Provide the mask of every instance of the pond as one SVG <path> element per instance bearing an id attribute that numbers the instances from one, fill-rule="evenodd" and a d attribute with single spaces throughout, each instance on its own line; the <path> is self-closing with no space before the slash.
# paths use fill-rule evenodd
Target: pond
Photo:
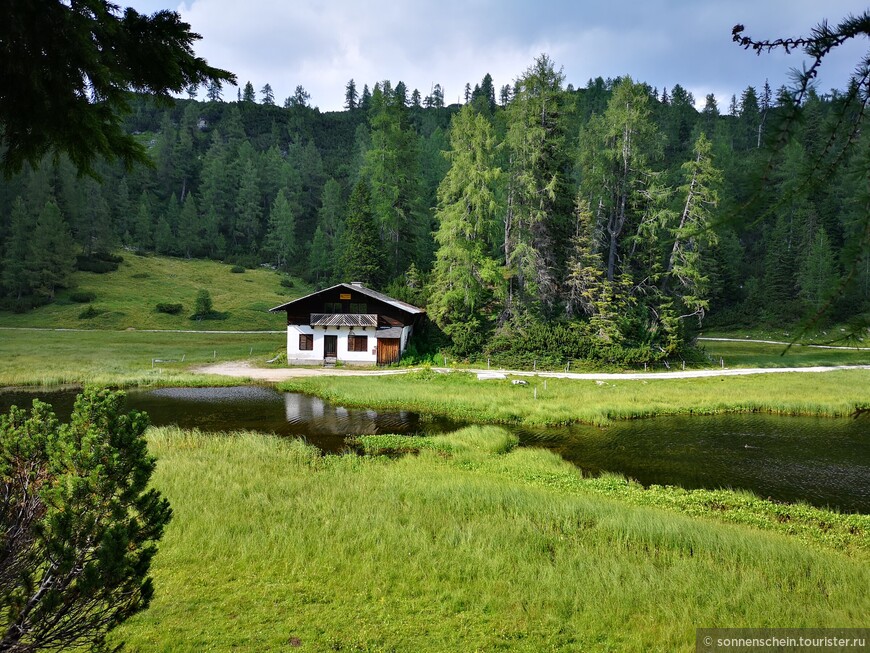
<path id="1" fill-rule="evenodd" d="M 870 512 L 870 420 L 770 416 L 762 413 L 712 416 L 670 416 L 620 422 L 601 428 L 582 425 L 544 429 L 514 428 L 523 445 L 550 448 L 588 473 L 617 472 L 646 484 L 676 485 L 687 488 L 742 488 L 779 501 L 801 501 L 851 512 Z M 253 386 L 222 388 L 172 388 L 128 391 L 128 406 L 148 412 L 154 425 L 171 424 L 208 431 L 257 430 L 287 436 L 301 436 L 324 451 L 339 452 L 345 449 L 345 436 L 374 433 L 432 434 L 452 431 L 464 425 L 448 419 L 424 417 L 409 411 L 380 411 L 346 408 L 313 397 Z M 64 420 L 70 412 L 76 391 L 72 389 L 38 393 Z M 11 404 L 29 405 L 35 395 L 33 391 L 0 391 L 0 411 L 5 412 Z"/>

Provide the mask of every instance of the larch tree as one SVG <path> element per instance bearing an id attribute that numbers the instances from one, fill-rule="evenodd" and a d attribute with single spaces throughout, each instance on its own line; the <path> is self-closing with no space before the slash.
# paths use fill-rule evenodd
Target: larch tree
<path id="1" fill-rule="evenodd" d="M 501 170 L 495 162 L 496 139 L 491 125 L 482 115 L 475 113 L 471 105 L 466 105 L 451 121 L 449 161 L 451 165 L 438 190 L 438 206 L 436 212 L 438 228 L 434 238 L 438 247 L 435 257 L 431 295 L 428 309 L 433 319 L 463 353 L 479 350 L 488 329 L 487 315 L 493 313 L 490 305 L 500 292 L 503 279 L 501 263 L 494 256 L 499 238 L 501 207 L 498 200 L 497 186 L 500 182 Z"/>
<path id="2" fill-rule="evenodd" d="M 273 90 L 270 84 L 266 83 L 262 88 L 260 92 L 261 94 L 261 104 L 269 106 L 275 106 L 275 98 Z"/>
<path id="3" fill-rule="evenodd" d="M 651 118 L 648 93 L 644 85 L 634 83 L 630 77 L 625 77 L 615 86 L 604 115 L 594 115 L 581 134 L 580 145 L 581 187 L 603 228 L 607 241 L 606 274 L 608 281 L 612 282 L 622 273 L 630 270 L 617 270 L 617 264 L 621 257 L 621 239 L 627 226 L 635 229 L 643 219 L 635 209 L 644 204 L 643 193 L 649 183 L 650 161 L 661 153 L 661 140 L 657 129 Z"/>
<path id="4" fill-rule="evenodd" d="M 713 217 L 719 202 L 718 190 L 723 180 L 721 171 L 714 167 L 711 142 L 702 133 L 694 144 L 693 158 L 682 165 L 684 184 L 677 190 L 678 197 L 685 198 L 678 222 L 670 228 L 670 235 L 673 241 L 668 258 L 664 282 L 676 296 L 680 303 L 681 318 L 696 316 L 701 320 L 709 308 L 710 279 L 708 273 L 710 262 L 707 257 L 711 255 L 710 248 L 716 245 L 717 239 L 713 226 Z"/>
<path id="5" fill-rule="evenodd" d="M 208 66 L 205 60 L 194 55 L 192 44 L 201 37 L 190 31 L 190 25 L 182 21 L 178 13 L 164 10 L 148 16 L 127 7 L 122 14 L 118 6 L 106 0 L 82 2 L 7 0 L 0 5 L 0 41 L 3 45 L 3 65 L 0 87 L 0 139 L 5 143 L 0 162 L 7 175 L 19 170 L 25 161 L 35 165 L 49 152 L 66 152 L 78 170 L 95 175 L 93 165 L 98 159 L 121 160 L 127 168 L 149 161 L 146 146 L 124 129 L 123 115 L 130 112 L 130 91 L 149 93 L 166 102 L 192 84 L 235 80 L 232 73 Z"/>
<path id="6" fill-rule="evenodd" d="M 508 128 L 506 139 L 509 159 L 504 238 L 505 261 L 510 277 L 507 310 L 511 312 L 518 310 L 549 310 L 557 300 L 559 280 L 564 262 L 564 251 L 556 244 L 566 242 L 570 233 L 571 197 L 565 173 L 570 167 L 566 153 L 565 98 L 562 86 L 564 76 L 547 55 L 540 55 L 517 81 L 517 92 L 508 109 Z"/>

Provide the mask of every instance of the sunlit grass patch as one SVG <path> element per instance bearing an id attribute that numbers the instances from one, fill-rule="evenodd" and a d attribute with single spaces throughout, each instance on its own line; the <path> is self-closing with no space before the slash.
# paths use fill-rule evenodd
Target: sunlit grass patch
<path id="1" fill-rule="evenodd" d="M 399 376 L 361 377 L 300 378 L 280 384 L 278 388 L 313 394 L 339 404 L 387 409 L 406 409 L 480 423 L 521 423 L 533 425 L 556 425 L 577 422 L 604 424 L 611 420 L 647 417 L 659 414 L 710 414 L 732 412 L 765 412 L 794 415 L 845 416 L 868 403 L 866 388 L 870 386 L 870 369 L 809 374 L 788 373 L 753 376 L 687 379 L 595 381 L 529 378 L 529 385 L 512 385 L 509 380 L 478 380 L 474 375 L 463 373 L 438 374 L 428 373 Z"/>

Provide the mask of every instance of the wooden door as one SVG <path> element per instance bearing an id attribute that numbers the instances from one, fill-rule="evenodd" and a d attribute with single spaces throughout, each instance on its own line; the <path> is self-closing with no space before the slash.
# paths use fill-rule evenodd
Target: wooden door
<path id="1" fill-rule="evenodd" d="M 378 365 L 386 365 L 399 361 L 399 338 L 382 338 L 377 340 L 377 361 Z"/>
<path id="2" fill-rule="evenodd" d="M 337 335 L 325 335 L 324 338 L 324 358 L 337 358 Z"/>

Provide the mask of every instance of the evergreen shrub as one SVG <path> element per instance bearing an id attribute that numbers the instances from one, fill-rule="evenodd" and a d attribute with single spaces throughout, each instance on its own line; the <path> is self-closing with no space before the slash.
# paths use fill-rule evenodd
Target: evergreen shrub
<path id="1" fill-rule="evenodd" d="M 167 314 L 173 315 L 180 314 L 183 310 L 183 305 L 180 303 L 157 303 L 156 308 L 157 312 Z"/>
<path id="2" fill-rule="evenodd" d="M 81 291 L 78 291 L 71 293 L 70 298 L 73 302 L 80 303 L 89 303 L 93 301 L 96 297 L 95 293 L 91 292 Z"/>

